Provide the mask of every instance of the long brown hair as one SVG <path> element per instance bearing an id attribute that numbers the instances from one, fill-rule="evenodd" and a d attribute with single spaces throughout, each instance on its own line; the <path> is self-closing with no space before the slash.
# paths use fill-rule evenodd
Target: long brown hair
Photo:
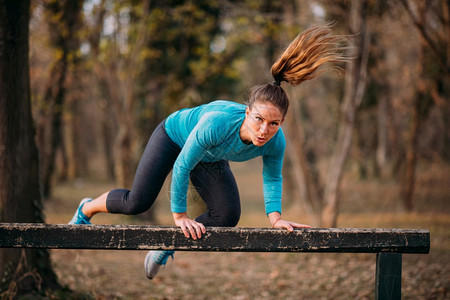
<path id="1" fill-rule="evenodd" d="M 310 27 L 301 33 L 295 38 L 271 67 L 271 72 L 274 82 L 263 85 L 253 87 L 250 92 L 247 104 L 250 108 L 255 101 L 271 102 L 279 108 L 284 115 L 286 114 L 289 106 L 289 100 L 285 92 L 281 86 L 281 82 L 285 81 L 292 85 L 297 85 L 305 81 L 310 80 L 315 78 L 326 70 L 317 70 L 326 63 L 336 63 L 347 62 L 351 59 L 346 55 L 345 36 L 333 35 L 331 31 L 332 24 L 324 24 Z"/>

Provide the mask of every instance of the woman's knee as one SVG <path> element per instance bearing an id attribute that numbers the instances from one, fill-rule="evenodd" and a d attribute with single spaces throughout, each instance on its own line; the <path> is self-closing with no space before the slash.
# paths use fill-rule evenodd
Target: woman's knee
<path id="1" fill-rule="evenodd" d="M 153 204 L 157 197 L 153 195 L 148 193 L 141 193 L 131 192 L 128 199 L 126 207 L 127 207 L 127 214 L 134 215 L 146 212 Z"/>
<path id="2" fill-rule="evenodd" d="M 150 208 L 154 201 L 152 201 L 150 197 L 136 193 L 130 193 L 130 191 L 125 189 L 117 189 L 112 191 L 108 194 L 107 203 L 107 208 L 110 213 L 118 213 L 130 215 L 134 215 L 142 213 L 146 211 Z"/>
<path id="3" fill-rule="evenodd" d="M 129 203 L 125 206 L 125 210 L 124 214 L 131 215 L 135 215 L 146 212 L 151 206 L 152 205 L 145 202 L 143 202 L 134 201 Z"/>
<path id="4" fill-rule="evenodd" d="M 239 221 L 241 213 L 240 208 L 230 208 L 225 211 L 218 212 L 218 213 L 214 219 L 215 226 L 222 227 L 233 227 L 237 225 Z"/>

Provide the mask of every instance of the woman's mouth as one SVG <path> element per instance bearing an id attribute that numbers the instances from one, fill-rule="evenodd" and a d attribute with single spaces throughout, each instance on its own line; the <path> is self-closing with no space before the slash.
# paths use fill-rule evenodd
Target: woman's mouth
<path id="1" fill-rule="evenodd" d="M 267 140 L 264 138 L 260 137 L 256 137 L 257 141 L 261 143 L 265 142 Z"/>

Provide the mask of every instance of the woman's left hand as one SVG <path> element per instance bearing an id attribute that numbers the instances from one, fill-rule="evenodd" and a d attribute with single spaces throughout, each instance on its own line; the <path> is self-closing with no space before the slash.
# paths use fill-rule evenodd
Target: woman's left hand
<path id="1" fill-rule="evenodd" d="M 291 232 L 296 228 L 311 228 L 311 226 L 288 221 L 281 218 L 281 214 L 278 212 L 273 212 L 268 215 L 273 228 L 284 228 Z"/>
<path id="2" fill-rule="evenodd" d="M 284 228 L 291 232 L 294 231 L 294 228 L 311 228 L 311 226 L 304 224 L 297 223 L 284 220 L 280 218 L 271 226 L 274 228 Z"/>

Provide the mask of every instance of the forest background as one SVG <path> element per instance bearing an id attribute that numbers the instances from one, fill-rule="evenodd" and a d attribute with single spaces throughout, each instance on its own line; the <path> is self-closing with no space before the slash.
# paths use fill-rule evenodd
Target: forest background
<path id="1" fill-rule="evenodd" d="M 423 220 L 439 220 L 439 247 L 445 253 L 450 247 L 443 242 L 450 234 L 440 227 L 449 223 L 450 132 L 449 127 L 450 1 L 348 1 L 238 1 L 224 0 L 188 1 L 36 0 L 29 3 L 29 90 L 39 165 L 39 200 L 31 206 L 32 221 L 43 220 L 41 206 L 51 222 L 65 222 L 57 208 L 75 210 L 79 190 L 93 192 L 86 187 L 130 187 L 137 164 L 152 130 L 172 111 L 221 99 L 243 102 L 249 87 L 272 81 L 268 70 L 279 54 L 297 34 L 311 25 L 332 22 L 334 33 L 348 35 L 348 52 L 355 59 L 348 65 L 332 66 L 317 79 L 297 87 L 284 86 L 291 100 L 291 108 L 283 128 L 288 140 L 284 169 L 284 206 L 302 215 L 302 222 L 324 227 L 353 226 L 349 214 L 358 213 L 360 226 L 398 225 L 428 228 L 434 226 Z M 246 169 L 259 170 L 259 164 L 251 162 L 243 167 L 234 166 L 243 198 L 249 196 L 248 205 L 258 207 L 262 190 L 256 191 L 258 183 L 244 181 L 252 176 Z M 18 294 L 21 289 L 36 289 L 36 283 L 18 284 L 19 272 L 10 272 L 3 280 L 4 295 Z M 168 218 L 158 206 L 132 220 L 116 219 L 121 222 L 164 223 Z M 0 203 L 1 221 L 17 221 L 25 210 L 10 206 L 11 198 L 3 197 Z M 432 289 L 437 298 L 448 294 L 448 279 Z M 58 282 L 50 267 L 41 273 L 44 282 Z M 194 193 L 190 193 L 191 214 L 201 209 Z M 20 255 L 4 254 L 13 267 L 20 266 Z M 406 223 L 386 223 L 384 218 L 394 219 L 400 215 L 411 219 Z M 255 225 L 245 218 L 242 224 Z M 374 221 L 365 223 L 360 218 Z"/>

